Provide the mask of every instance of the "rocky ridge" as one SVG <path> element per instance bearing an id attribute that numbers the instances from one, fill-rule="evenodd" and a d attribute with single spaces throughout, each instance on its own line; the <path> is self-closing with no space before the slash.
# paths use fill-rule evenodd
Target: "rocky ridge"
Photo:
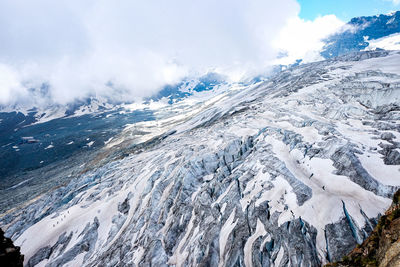
<path id="1" fill-rule="evenodd" d="M 380 219 L 374 230 L 368 238 L 360 245 L 355 248 L 351 253 L 346 256 L 339 262 L 326 265 L 326 267 L 343 267 L 360 266 L 373 267 L 377 266 L 384 267 L 393 267 L 400 266 L 400 191 L 397 191 L 393 198 L 393 202 L 390 207 Z"/>

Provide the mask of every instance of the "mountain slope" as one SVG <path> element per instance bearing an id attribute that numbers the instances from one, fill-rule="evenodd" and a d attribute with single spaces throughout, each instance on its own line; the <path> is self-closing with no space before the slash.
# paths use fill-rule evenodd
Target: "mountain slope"
<path id="1" fill-rule="evenodd" d="M 372 44 L 374 44 L 374 40 L 380 40 L 383 38 L 400 32 L 400 11 L 397 11 L 390 14 L 384 15 L 383 14 L 375 16 L 357 17 L 352 19 L 347 23 L 342 31 L 331 36 L 324 40 L 326 44 L 321 54 L 324 58 L 330 58 L 346 54 L 350 52 L 361 51 L 367 48 Z M 393 49 L 393 44 L 380 43 L 379 48 Z"/>
<path id="2" fill-rule="evenodd" d="M 392 196 L 400 186 L 400 56 L 398 52 L 370 51 L 343 56 L 337 59 L 303 65 L 283 71 L 267 81 L 243 88 L 233 88 L 205 102 L 181 110 L 179 115 L 156 121 L 136 123 L 126 129 L 102 150 L 101 156 L 87 163 L 87 169 L 74 177 L 67 184 L 39 197 L 21 209 L 10 211 L 1 218 L 1 225 L 20 248 L 27 265 L 57 266 L 69 263 L 86 266 L 167 265 L 194 266 L 318 266 L 329 261 L 337 261 L 365 239 L 375 226 L 378 218 L 390 205 Z M 44 233 L 39 239 L 37 232 Z"/>
<path id="3" fill-rule="evenodd" d="M 82 161 L 87 162 L 95 159 L 101 150 L 105 146 L 128 125 L 140 122 L 153 121 L 173 116 L 185 109 L 203 102 L 216 95 L 227 90 L 234 85 L 219 81 L 221 77 L 210 74 L 198 80 L 191 80 L 163 90 L 151 99 L 147 99 L 144 103 L 112 104 L 93 98 L 89 99 L 85 102 L 79 102 L 66 106 L 55 106 L 49 109 L 24 111 L 22 107 L 12 112 L 0 112 L 0 213 L 32 199 L 53 188 L 69 182 L 70 178 L 86 169 Z M 136 135 L 146 134 L 146 130 L 141 133 L 137 131 Z M 54 108 L 55 114 L 51 113 Z"/>

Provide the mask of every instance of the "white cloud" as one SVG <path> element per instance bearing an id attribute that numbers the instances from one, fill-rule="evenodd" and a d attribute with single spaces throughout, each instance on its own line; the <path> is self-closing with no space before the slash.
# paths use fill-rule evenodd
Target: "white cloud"
<path id="1" fill-rule="evenodd" d="M 386 0 L 384 1 L 389 1 L 393 3 L 394 6 L 395 4 L 395 6 L 400 4 L 400 0 Z"/>
<path id="2" fill-rule="evenodd" d="M 322 59 L 319 53 L 324 45 L 323 39 L 336 32 L 342 29 L 345 23 L 339 19 L 334 15 L 325 15 L 327 16 L 317 17 L 314 21 L 304 20 L 298 17 L 294 17 L 288 20 L 288 22 L 279 35 L 273 42 L 273 46 L 281 51 L 285 56 L 275 61 L 275 63 L 284 64 L 290 64 L 299 59 L 303 59 L 304 62 L 308 62 Z"/>
<path id="3" fill-rule="evenodd" d="M 18 97 L 22 94 L 23 94 L 25 90 L 21 84 L 19 74 L 11 68 L 6 65 L 2 64 L 0 64 L 0 85 L 1 91 L 0 104 L 3 103 L 7 103 L 11 101 L 13 97 Z"/>
<path id="4" fill-rule="evenodd" d="M 12 103 L 31 100 L 34 93 L 29 88 L 38 88 L 44 81 L 50 85 L 50 100 L 62 104 L 91 95 L 99 95 L 129 100 L 149 95 L 160 89 L 165 83 L 172 83 L 189 74 L 204 72 L 211 68 L 236 77 L 264 67 L 275 58 L 275 52 L 271 44 L 288 18 L 298 16 L 299 4 L 294 0 L 275 1 L 271 0 L 219 0 L 186 1 L 182 0 L 157 1 L 121 0 L 117 1 L 95 0 L 82 1 L 78 0 L 63 1 L 43 0 L 32 1 L 14 0 L 1 0 L 0 8 L 0 104 Z"/>

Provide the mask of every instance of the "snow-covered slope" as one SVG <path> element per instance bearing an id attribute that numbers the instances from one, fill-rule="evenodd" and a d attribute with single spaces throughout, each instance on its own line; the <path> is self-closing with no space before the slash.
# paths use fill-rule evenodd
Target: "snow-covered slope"
<path id="1" fill-rule="evenodd" d="M 59 181 L 52 178 L 51 169 L 67 169 L 71 166 L 80 166 L 79 159 L 85 153 L 85 161 L 92 157 L 109 141 L 128 124 L 170 117 L 183 109 L 205 101 L 214 96 L 232 88 L 232 84 L 222 81 L 218 76 L 209 74 L 197 80 L 186 81 L 174 86 L 167 86 L 157 95 L 139 102 L 116 103 L 109 99 L 91 97 L 83 101 L 78 101 L 65 105 L 57 105 L 49 101 L 40 108 L 34 108 L 28 103 L 22 103 L 5 107 L 0 107 L 0 213 L 17 205 L 27 200 L 26 193 L 20 194 L 16 192 L 16 188 L 20 191 L 28 190 L 28 200 L 56 185 Z M 32 190 L 36 183 L 38 190 Z M 65 178 L 62 183 L 68 182 Z M 72 161 L 70 165 L 67 161 Z"/>
<path id="2" fill-rule="evenodd" d="M 380 38 L 375 40 L 369 41 L 369 46 L 365 49 L 368 50 L 382 49 L 389 50 L 400 50 L 400 33 L 396 33 L 391 35 Z"/>
<path id="3" fill-rule="evenodd" d="M 233 88 L 195 105 L 177 108 L 176 115 L 153 121 L 133 124 L 109 142 L 95 160 L 86 163 L 86 168 L 67 184 L 39 197 L 17 210 L 10 211 L 0 219 L 1 225 L 21 249 L 27 266 L 167 266 L 318 266 L 322 263 L 339 259 L 367 237 L 376 223 L 376 219 L 389 207 L 393 193 L 400 187 L 400 52 L 366 51 L 331 60 L 298 66 L 279 73 L 267 81 L 242 88 Z"/>

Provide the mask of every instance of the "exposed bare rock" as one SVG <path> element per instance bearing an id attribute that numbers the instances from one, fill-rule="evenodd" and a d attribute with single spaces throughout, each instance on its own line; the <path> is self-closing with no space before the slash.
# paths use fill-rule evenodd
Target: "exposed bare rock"
<path id="1" fill-rule="evenodd" d="M 24 257 L 20 252 L 20 248 L 15 246 L 14 245 L 11 239 L 4 236 L 4 232 L 0 228 L 0 266 L 9 267 L 22 267 L 23 265 Z"/>
<path id="2" fill-rule="evenodd" d="M 338 266 L 339 267 L 348 267 L 357 266 L 361 267 L 365 266 L 372 267 L 395 267 L 400 266 L 400 190 L 394 195 L 392 204 L 390 207 L 380 219 L 374 230 L 368 238 L 360 245 L 355 248 L 351 253 L 344 257 L 342 261 L 326 265 L 328 267 Z"/>

